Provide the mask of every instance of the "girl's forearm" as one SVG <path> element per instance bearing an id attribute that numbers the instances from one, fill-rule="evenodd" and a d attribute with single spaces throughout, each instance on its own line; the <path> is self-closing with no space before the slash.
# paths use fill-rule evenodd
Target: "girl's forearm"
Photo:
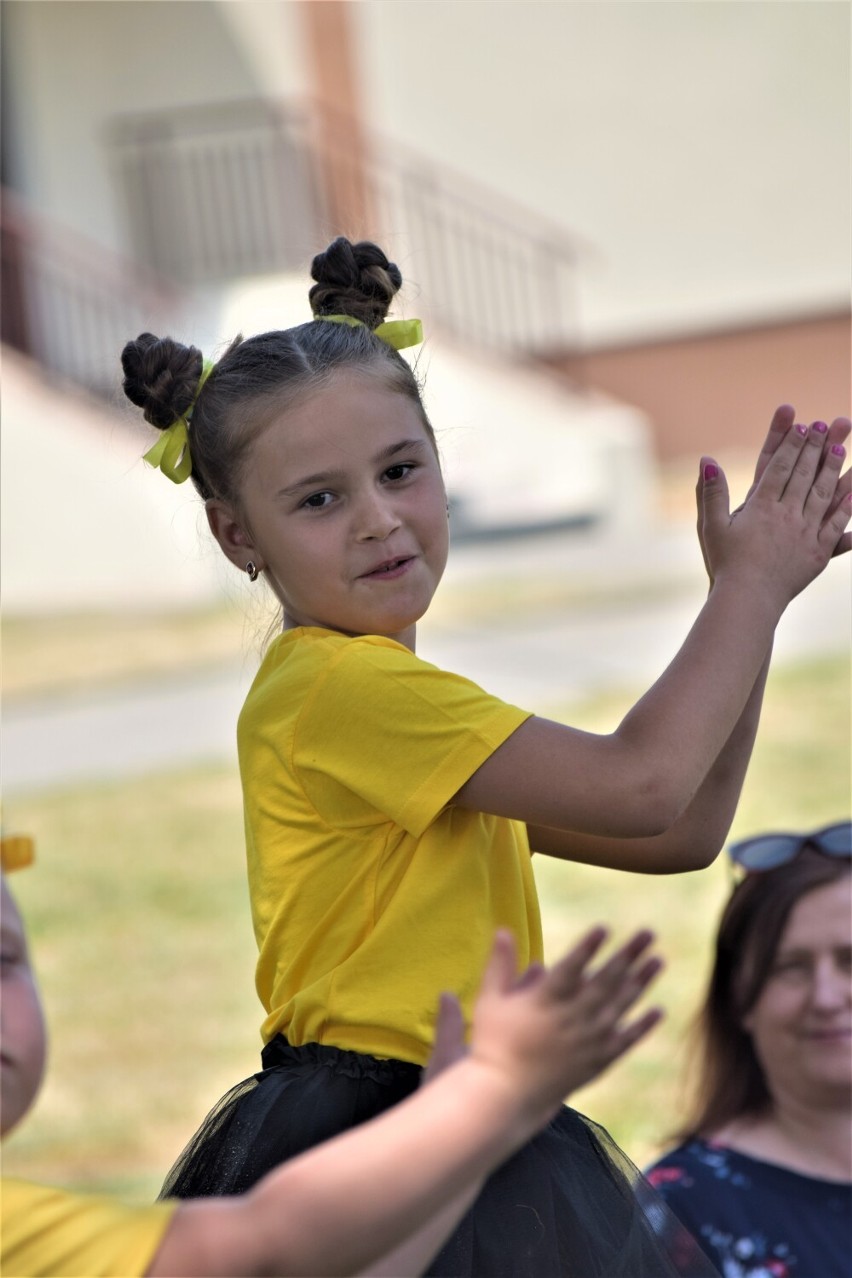
<path id="1" fill-rule="evenodd" d="M 745 707 L 732 733 L 687 809 L 668 831 L 656 837 L 635 839 L 612 839 L 536 827 L 529 828 L 530 845 L 533 851 L 561 858 L 613 868 L 650 873 L 672 873 L 703 869 L 711 863 L 722 849 L 734 817 L 755 741 L 770 662 L 771 652 L 766 657 Z"/>
<path id="2" fill-rule="evenodd" d="M 726 747 L 739 757 L 742 770 L 748 760 L 762 697 L 765 675 L 764 668 L 782 609 L 768 592 L 749 591 L 741 584 L 717 582 L 679 652 L 657 682 L 628 714 L 614 734 L 619 750 L 639 762 L 638 785 L 660 790 L 660 810 L 664 817 L 664 829 L 669 829 L 689 808 L 717 761 L 726 773 L 730 765 Z"/>
<path id="3" fill-rule="evenodd" d="M 746 712 L 783 608 L 771 591 L 747 580 L 717 583 L 678 653 L 663 674 L 610 735 L 589 734 L 539 717 L 527 720 L 486 760 L 454 797 L 458 805 L 523 821 L 528 825 L 613 840 L 650 840 L 666 834 L 687 812 Z"/>
<path id="4" fill-rule="evenodd" d="M 401 1245 L 377 1261 L 370 1264 L 358 1274 L 358 1278 L 406 1278 L 423 1273 L 475 1201 L 485 1180 L 473 1181 L 467 1190 L 454 1201 L 431 1218 Z"/>
<path id="5" fill-rule="evenodd" d="M 736 812 L 756 738 L 771 659 L 770 646 L 740 718 L 692 802 L 670 832 L 670 846 L 680 858 L 688 856 L 696 860 L 698 869 L 710 864 L 724 845 Z"/>

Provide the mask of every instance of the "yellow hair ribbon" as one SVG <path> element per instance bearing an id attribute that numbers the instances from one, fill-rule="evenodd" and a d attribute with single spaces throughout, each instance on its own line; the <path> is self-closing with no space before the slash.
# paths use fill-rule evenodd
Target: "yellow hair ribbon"
<path id="1" fill-rule="evenodd" d="M 421 343 L 423 339 L 422 322 L 418 319 L 403 320 L 399 319 L 384 322 L 371 331 L 380 339 L 397 351 Z M 325 315 L 314 317 L 318 320 L 343 324 L 353 327 L 361 326 L 369 328 L 362 320 L 347 315 Z"/>
<path id="2" fill-rule="evenodd" d="M 176 419 L 169 427 L 162 431 L 160 438 L 143 456 L 143 460 L 160 469 L 164 475 L 177 485 L 183 482 L 191 475 L 192 465 L 188 433 L 188 426 L 194 406 L 203 387 L 214 366 L 211 361 L 204 361 L 197 388 L 191 404 L 183 416 Z"/>
<path id="3" fill-rule="evenodd" d="M 33 863 L 35 852 L 35 846 L 34 841 L 31 837 L 22 835 L 0 837 L 0 866 L 5 873 L 27 867 Z"/>

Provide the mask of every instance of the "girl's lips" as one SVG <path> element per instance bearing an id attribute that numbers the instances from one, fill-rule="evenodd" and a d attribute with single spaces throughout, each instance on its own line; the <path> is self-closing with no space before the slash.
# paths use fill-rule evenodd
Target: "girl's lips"
<path id="1" fill-rule="evenodd" d="M 402 575 L 408 568 L 413 561 L 413 557 L 401 557 L 388 560 L 373 569 L 361 575 L 361 579 L 369 579 L 373 580 L 384 579 L 393 579 Z"/>

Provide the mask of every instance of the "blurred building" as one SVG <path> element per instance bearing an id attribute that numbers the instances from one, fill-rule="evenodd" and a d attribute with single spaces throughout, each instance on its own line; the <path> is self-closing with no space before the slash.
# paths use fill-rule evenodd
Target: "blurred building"
<path id="1" fill-rule="evenodd" d="M 240 281 L 286 278 L 337 232 L 381 238 L 418 294 L 411 302 L 453 346 L 501 364 L 534 366 L 576 398 L 601 392 L 645 411 L 661 458 L 754 443 L 777 402 L 791 399 L 806 418 L 848 411 L 850 243 L 849 6 L 835 3 L 547 3 L 441 0 L 123 0 L 5 0 L 3 8 L 3 339 L 54 371 L 102 394 L 115 395 L 115 350 L 128 333 L 162 326 L 220 341 Z"/>

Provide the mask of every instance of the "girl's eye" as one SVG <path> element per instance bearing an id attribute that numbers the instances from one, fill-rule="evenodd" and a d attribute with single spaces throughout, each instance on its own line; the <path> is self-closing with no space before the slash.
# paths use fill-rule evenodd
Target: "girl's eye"
<path id="1" fill-rule="evenodd" d="M 313 493 L 302 502 L 303 507 L 311 509 L 322 509 L 326 507 L 332 499 L 332 494 L 328 492 Z"/>
<path id="2" fill-rule="evenodd" d="M 384 473 L 384 477 L 391 482 L 397 482 L 407 477 L 415 468 L 415 463 L 400 463 L 386 469 Z"/>

